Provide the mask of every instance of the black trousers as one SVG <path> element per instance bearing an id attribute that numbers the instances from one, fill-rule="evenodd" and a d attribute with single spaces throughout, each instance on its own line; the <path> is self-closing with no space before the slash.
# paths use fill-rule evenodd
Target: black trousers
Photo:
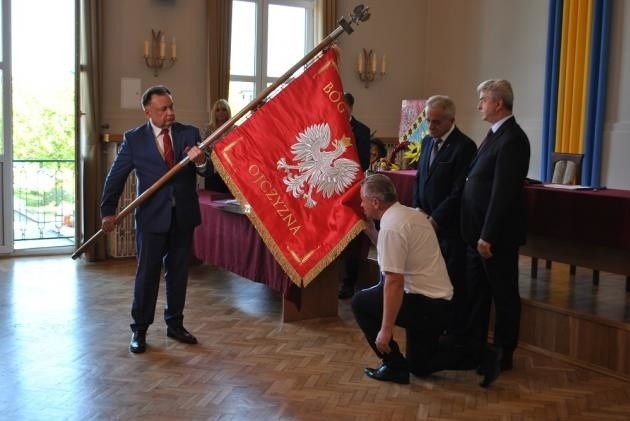
<path id="1" fill-rule="evenodd" d="M 164 310 L 164 318 L 167 326 L 181 326 L 183 322 L 183 312 L 185 304 L 188 275 L 188 267 L 193 228 L 183 228 L 178 225 L 175 213 L 175 208 L 173 208 L 172 222 L 169 231 L 164 233 L 155 233 L 137 230 L 137 258 L 138 264 L 135 281 L 133 301 L 131 313 L 133 321 L 131 325 L 132 331 L 145 331 L 153 323 L 162 271 L 163 267 L 166 287 L 166 306 Z"/>
<path id="2" fill-rule="evenodd" d="M 438 349 L 438 339 L 449 320 L 450 302 L 446 300 L 429 298 L 420 294 L 404 294 L 402 304 L 396 319 L 396 325 L 405 328 L 407 341 L 406 350 L 406 357 L 402 355 L 399 347 L 393 336 L 389 345 L 392 351 L 387 354 L 380 353 L 374 344 L 381 326 L 383 311 L 383 281 L 373 287 L 362 290 L 355 294 L 352 301 L 352 308 L 358 324 L 365 336 L 368 343 L 378 357 L 382 359 L 384 364 L 397 369 L 406 369 L 415 374 L 422 375 L 427 374 L 427 365 Z"/>
<path id="3" fill-rule="evenodd" d="M 458 330 L 465 326 L 468 319 L 467 302 L 466 265 L 466 244 L 460 236 L 438 236 L 438 239 L 440 247 L 454 291 L 451 307 L 451 317 L 447 327 L 447 331 L 457 334 Z"/>
<path id="4" fill-rule="evenodd" d="M 343 268 L 344 272 L 343 280 L 342 281 L 345 286 L 354 288 L 356 286 L 360 267 L 367 257 L 370 245 L 370 241 L 364 233 L 359 233 L 348 245 L 341 255 L 344 266 Z"/>
<path id="5" fill-rule="evenodd" d="M 470 316 L 466 331 L 470 340 L 479 344 L 485 344 L 487 337 L 491 304 L 494 303 L 495 311 L 494 344 L 503 348 L 504 355 L 511 355 L 518 343 L 521 309 L 521 304 L 518 286 L 518 248 L 492 248 L 493 257 L 484 260 L 479 254 L 474 246 L 468 245 L 466 256 L 469 312 Z"/>

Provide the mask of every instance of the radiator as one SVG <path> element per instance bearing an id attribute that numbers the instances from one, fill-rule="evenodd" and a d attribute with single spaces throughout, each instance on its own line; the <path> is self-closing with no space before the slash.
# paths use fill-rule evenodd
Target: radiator
<path id="1" fill-rule="evenodd" d="M 119 222 L 114 231 L 108 234 L 106 240 L 108 253 L 110 257 L 119 258 L 136 256 L 135 232 L 133 212 Z M 129 175 L 120 198 L 116 213 L 117 214 L 128 205 L 136 198 L 136 182 L 135 171 L 132 171 Z M 118 149 L 118 145 L 115 146 L 111 144 L 107 152 L 108 169 L 113 162 Z"/>

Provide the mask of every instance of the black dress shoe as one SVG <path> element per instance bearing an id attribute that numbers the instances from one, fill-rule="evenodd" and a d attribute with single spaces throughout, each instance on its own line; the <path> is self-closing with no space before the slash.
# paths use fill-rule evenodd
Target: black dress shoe
<path id="1" fill-rule="evenodd" d="M 504 354 L 501 360 L 501 366 L 500 364 L 501 371 L 508 371 L 513 369 L 513 359 L 511 355 L 507 356 Z"/>
<path id="2" fill-rule="evenodd" d="M 498 377 L 501 371 L 501 367 L 502 349 L 499 347 L 487 346 L 483 353 L 482 362 L 479 369 L 484 376 L 484 378 L 479 385 L 484 388 L 489 387 Z"/>
<path id="3" fill-rule="evenodd" d="M 167 326 L 167 336 L 176 340 L 183 343 L 192 344 L 197 344 L 198 342 L 196 338 L 186 330 L 183 326 L 175 327 Z"/>
<path id="4" fill-rule="evenodd" d="M 146 331 L 136 331 L 138 332 L 133 332 L 129 349 L 133 353 L 143 353 L 146 349 Z"/>
<path id="5" fill-rule="evenodd" d="M 408 384 L 410 383 L 408 370 L 404 369 L 394 369 L 384 364 L 377 368 L 365 368 L 364 371 L 367 376 L 373 379 L 384 381 L 389 381 L 400 384 Z"/>

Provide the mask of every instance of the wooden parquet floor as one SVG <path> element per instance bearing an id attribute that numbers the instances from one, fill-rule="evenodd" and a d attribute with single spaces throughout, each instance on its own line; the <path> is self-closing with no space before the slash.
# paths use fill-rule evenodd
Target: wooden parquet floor
<path id="1" fill-rule="evenodd" d="M 347 302 L 340 302 L 340 317 L 282 324 L 280 296 L 263 286 L 205 264 L 191 268 L 185 324 L 199 339 L 200 345 L 184 345 L 167 338 L 161 315 L 164 300 L 161 296 L 154 324 L 149 331 L 147 352 L 138 356 L 128 352 L 130 303 L 135 261 L 127 260 L 98 263 L 76 262 L 66 257 L 0 259 L 0 418 L 15 420 L 72 420 L 131 419 L 164 420 L 497 420 L 630 420 L 630 383 L 518 349 L 513 370 L 503 374 L 488 391 L 477 386 L 480 377 L 473 372 L 444 371 L 428 378 L 413 378 L 410 386 L 376 382 L 365 377 L 362 368 L 378 364 L 355 323 Z"/>

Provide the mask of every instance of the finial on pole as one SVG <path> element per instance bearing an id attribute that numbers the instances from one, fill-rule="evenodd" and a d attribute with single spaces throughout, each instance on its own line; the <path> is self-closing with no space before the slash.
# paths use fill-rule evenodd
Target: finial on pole
<path id="1" fill-rule="evenodd" d="M 337 22 L 342 26 L 346 33 L 351 34 L 353 30 L 350 23 L 358 24 L 366 21 L 370 18 L 369 7 L 360 4 L 355 6 L 350 16 L 350 21 L 348 21 L 343 17 Z"/>

